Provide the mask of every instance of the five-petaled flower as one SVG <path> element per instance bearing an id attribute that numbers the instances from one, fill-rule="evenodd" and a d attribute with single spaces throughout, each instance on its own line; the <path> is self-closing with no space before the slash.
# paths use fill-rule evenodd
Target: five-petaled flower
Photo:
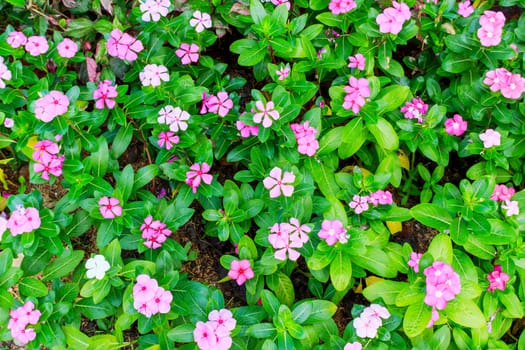
<path id="1" fill-rule="evenodd" d="M 90 279 L 95 278 L 101 281 L 104 277 L 106 272 L 110 269 L 110 265 L 103 255 L 98 254 L 87 260 L 85 265 L 87 278 Z"/>
<path id="2" fill-rule="evenodd" d="M 268 101 L 265 106 L 262 101 L 256 101 L 255 106 L 257 108 L 257 112 L 253 114 L 253 119 L 254 123 L 259 124 L 262 122 L 262 126 L 266 128 L 270 127 L 274 121 L 278 120 L 280 116 L 279 112 L 276 110 L 273 101 Z"/>
<path id="3" fill-rule="evenodd" d="M 168 70 L 165 66 L 161 65 L 153 64 L 147 64 L 144 68 L 139 74 L 139 78 L 143 86 L 154 86 L 152 87 L 160 86 L 161 81 L 168 82 L 170 78 Z"/>
<path id="4" fill-rule="evenodd" d="M 502 291 L 506 289 L 506 284 L 509 279 L 509 275 L 504 272 L 502 272 L 502 266 L 500 265 L 495 265 L 494 270 L 487 275 L 487 278 L 489 282 L 489 286 L 486 290 L 493 293 L 497 289 Z"/>
<path id="5" fill-rule="evenodd" d="M 198 62 L 199 58 L 199 53 L 200 47 L 194 43 L 190 44 L 186 43 L 181 43 L 180 47 L 175 52 L 177 56 L 181 59 L 181 63 L 185 65 Z"/>
<path id="6" fill-rule="evenodd" d="M 196 32 L 199 33 L 207 29 L 211 28 L 212 24 L 212 21 L 210 16 L 208 13 L 204 13 L 198 10 L 193 12 L 193 17 L 194 18 L 190 19 L 190 25 L 195 28 Z"/>
<path id="7" fill-rule="evenodd" d="M 196 163 L 190 166 L 190 171 L 186 172 L 186 183 L 192 188 L 192 192 L 195 194 L 202 181 L 203 183 L 210 185 L 213 179 L 213 175 L 208 174 L 210 167 L 205 161 L 201 164 Z"/>
<path id="8" fill-rule="evenodd" d="M 274 167 L 270 172 L 268 177 L 263 180 L 264 187 L 270 191 L 270 198 L 275 198 L 281 195 L 281 191 L 284 196 L 289 197 L 293 194 L 294 188 L 293 184 L 295 180 L 295 175 L 291 172 L 285 171 L 283 175 L 283 170 L 278 167 Z"/>
<path id="9" fill-rule="evenodd" d="M 115 102 L 114 98 L 118 97 L 118 93 L 115 86 L 113 86 L 111 80 L 105 80 L 100 82 L 97 88 L 93 93 L 93 97 L 96 101 L 94 106 L 98 109 L 103 109 L 105 105 L 108 109 L 113 109 L 115 106 Z"/>
<path id="10" fill-rule="evenodd" d="M 485 132 L 480 134 L 479 137 L 482 142 L 483 140 L 483 144 L 485 148 L 490 148 L 496 146 L 500 146 L 501 144 L 501 134 L 498 132 L 492 129 L 487 129 Z"/>
<path id="11" fill-rule="evenodd" d="M 69 103 L 70 103 L 68 97 L 60 91 L 52 90 L 46 95 L 40 98 L 35 101 L 35 110 L 34 108 L 36 118 L 47 123 L 51 121 L 56 117 L 66 113 L 68 111 Z"/>
<path id="12" fill-rule="evenodd" d="M 72 40 L 68 38 L 64 38 L 57 46 L 57 50 L 60 56 L 64 58 L 70 58 L 74 57 L 78 50 L 78 45 Z"/>
<path id="13" fill-rule="evenodd" d="M 138 56 L 137 54 L 142 51 L 144 47 L 141 41 L 132 36 L 127 33 L 125 33 L 118 29 L 113 29 L 110 34 L 110 37 L 107 42 L 107 51 L 110 56 L 115 57 L 132 62 L 136 60 Z"/>
<path id="14" fill-rule="evenodd" d="M 104 196 L 98 201 L 99 207 L 100 205 L 99 209 L 102 216 L 107 219 L 112 219 L 118 216 L 122 216 L 122 208 L 119 204 L 120 202 L 117 198 L 105 196 Z"/>
<path id="15" fill-rule="evenodd" d="M 245 283 L 245 281 L 254 277 L 254 273 L 251 267 L 251 264 L 249 260 L 243 259 L 245 260 L 233 260 L 231 263 L 230 269 L 227 276 L 236 281 L 239 286 Z"/>

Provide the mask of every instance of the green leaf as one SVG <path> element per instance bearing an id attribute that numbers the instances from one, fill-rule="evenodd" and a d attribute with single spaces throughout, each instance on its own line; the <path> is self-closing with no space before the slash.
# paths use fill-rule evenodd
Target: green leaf
<path id="1" fill-rule="evenodd" d="M 344 21 L 343 16 L 334 15 L 332 12 L 325 12 L 316 16 L 316 19 L 320 22 L 328 26 L 335 27 L 337 27 L 341 29 L 344 29 Z"/>
<path id="2" fill-rule="evenodd" d="M 94 23 L 90 20 L 84 17 L 79 17 L 81 18 L 74 19 L 69 22 L 67 29 L 64 31 L 64 35 L 74 38 L 81 39 L 79 38 L 84 38 L 88 36 L 94 32 L 95 28 Z"/>
<path id="3" fill-rule="evenodd" d="M 191 323 L 186 323 L 181 325 L 180 325 L 168 331 L 168 337 L 171 341 L 179 343 L 187 343 L 192 342 L 194 341 L 193 332 L 195 329 L 195 325 Z"/>
<path id="4" fill-rule="evenodd" d="M 133 136 L 133 132 L 134 128 L 131 123 L 123 127 L 119 128 L 116 135 L 114 141 L 113 139 L 111 150 L 111 154 L 114 159 L 118 159 L 127 149 L 131 141 Z"/>
<path id="5" fill-rule="evenodd" d="M 337 291 L 342 291 L 346 290 L 349 286 L 352 278 L 352 261 L 349 255 L 345 254 L 342 250 L 339 250 L 330 265 L 330 277 L 332 284 Z"/>
<path id="6" fill-rule="evenodd" d="M 329 301 L 325 300 L 311 300 L 312 310 L 310 314 L 303 324 L 313 324 L 331 319 L 337 310 L 337 305 Z"/>
<path id="7" fill-rule="evenodd" d="M 97 177 L 103 177 L 106 173 L 108 168 L 109 158 L 109 153 L 107 141 L 104 137 L 100 137 L 97 141 L 98 145 L 97 151 L 92 153 L 91 158 L 90 156 L 91 162 L 91 170 L 93 175 Z"/>
<path id="8" fill-rule="evenodd" d="M 407 101 L 411 89 L 407 86 L 397 85 L 392 85 L 381 89 L 380 93 L 377 96 L 374 101 L 377 106 L 376 112 L 380 115 L 384 113 L 396 110 Z"/>
<path id="9" fill-rule="evenodd" d="M 73 349 L 84 350 L 89 348 L 91 342 L 89 337 L 85 334 L 73 326 L 62 326 L 62 330 L 64 331 L 66 338 L 66 342 L 69 347 Z"/>
<path id="10" fill-rule="evenodd" d="M 338 149 L 338 154 L 341 159 L 345 159 L 355 154 L 360 149 L 367 139 L 368 135 L 368 129 L 364 125 L 362 118 L 358 117 L 353 119 L 343 127 L 342 139 L 341 140 L 342 142 Z"/>
<path id="11" fill-rule="evenodd" d="M 266 277 L 266 280 L 269 288 L 274 291 L 281 304 L 292 305 L 295 299 L 295 292 L 294 287 L 289 277 L 283 273 L 279 272 L 280 273 L 273 274 Z"/>
<path id="12" fill-rule="evenodd" d="M 482 312 L 475 302 L 470 299 L 458 298 L 450 301 L 445 309 L 446 314 L 449 319 L 462 326 L 472 328 L 478 328 L 483 327 L 486 321 L 484 316 Z"/>
<path id="13" fill-rule="evenodd" d="M 421 334 L 425 329 L 431 318 L 431 308 L 422 301 L 420 302 L 409 305 L 405 313 L 403 321 L 403 328 L 405 333 L 409 338 L 413 338 Z M 484 320 L 483 316 L 480 320 Z"/>
<path id="14" fill-rule="evenodd" d="M 519 299 L 514 292 L 508 290 L 498 294 L 498 298 L 505 307 L 506 308 L 503 312 L 504 317 L 520 319 L 524 316 L 523 308 Z"/>
<path id="15" fill-rule="evenodd" d="M 18 284 L 20 293 L 26 296 L 30 296 L 38 298 L 46 296 L 48 293 L 48 289 L 46 285 L 41 281 L 34 278 L 25 278 L 21 280 Z"/>
<path id="16" fill-rule="evenodd" d="M 429 344 L 431 349 L 449 349 L 449 347 L 451 339 L 451 335 L 450 330 L 448 325 L 443 325 L 435 332 L 430 340 L 430 344 Z"/>
<path id="17" fill-rule="evenodd" d="M 374 246 L 366 246 L 366 251 L 362 254 L 356 255 L 352 255 L 352 262 L 361 267 L 370 271 L 379 276 L 388 278 L 392 278 L 396 277 L 398 271 L 397 270 L 394 263 L 393 264 L 388 255 L 381 249 Z"/>
<path id="18" fill-rule="evenodd" d="M 250 14 L 254 23 L 257 24 L 261 23 L 262 19 L 267 16 L 267 13 L 264 7 L 260 1 L 256 0 L 250 0 L 250 7 L 249 5 L 250 10 Z"/>
<path id="19" fill-rule="evenodd" d="M 76 266 L 80 263 L 84 256 L 84 252 L 80 250 L 75 250 L 66 255 L 66 252 L 64 255 L 60 256 L 52 262 L 44 269 L 42 279 L 43 281 L 47 281 L 56 278 L 64 277 L 65 276 L 75 269 Z"/>
<path id="20" fill-rule="evenodd" d="M 440 230 L 445 230 L 449 229 L 452 221 L 451 217 L 447 210 L 440 207 L 435 204 L 426 203 L 422 203 L 415 206 L 411 208 L 411 213 L 414 218 L 421 223 L 427 226 Z"/>
<path id="21" fill-rule="evenodd" d="M 87 298 L 78 301 L 75 306 L 84 315 L 89 319 L 94 320 L 98 319 L 102 319 L 110 316 L 114 314 L 113 306 L 108 302 L 110 301 L 105 300 L 98 304 L 94 303 L 92 298 Z"/>
<path id="22" fill-rule="evenodd" d="M 13 255 L 11 249 L 6 249 L 1 252 L 0 253 L 0 276 L 2 275 L 11 267 L 13 259 Z"/>
<path id="23" fill-rule="evenodd" d="M 384 303 L 388 305 L 395 304 L 396 298 L 401 291 L 406 288 L 407 284 L 408 283 L 395 281 L 385 280 L 381 280 L 367 287 L 363 291 L 363 296 L 372 302 L 383 299 Z"/>
<path id="24" fill-rule="evenodd" d="M 464 72 L 475 67 L 476 65 L 476 61 L 472 59 L 467 56 L 454 53 L 450 53 L 445 56 L 442 62 L 441 67 L 444 71 L 455 74 Z"/>
<path id="25" fill-rule="evenodd" d="M 307 265 L 310 270 L 320 270 L 329 265 L 335 257 L 336 253 L 334 249 L 331 249 L 327 251 L 321 251 L 318 249 L 314 251 L 313 255 L 307 258 Z"/>
<path id="26" fill-rule="evenodd" d="M 406 285 L 404 289 L 400 291 L 398 295 L 396 296 L 395 305 L 399 307 L 403 307 L 408 306 L 414 303 L 417 303 L 423 301 L 425 294 L 425 290 L 423 285 L 419 283 L 411 283 L 413 284 Z"/>
<path id="27" fill-rule="evenodd" d="M 135 191 L 144 186 L 150 182 L 157 176 L 159 172 L 159 167 L 155 164 L 150 164 L 139 169 L 136 174 L 134 183 L 133 187 L 133 191 Z"/>
<path id="28" fill-rule="evenodd" d="M 377 123 L 367 123 L 367 127 L 369 131 L 373 134 L 377 142 L 381 148 L 391 151 L 396 151 L 399 147 L 399 139 L 397 134 L 391 124 L 385 119 L 380 117 L 377 119 Z"/>
<path id="29" fill-rule="evenodd" d="M 334 196 L 339 191 L 339 187 L 336 183 L 333 171 L 331 171 L 322 163 L 316 162 L 318 161 L 310 157 L 305 160 L 305 166 L 306 170 L 310 171 L 315 181 L 318 185 L 322 193 L 326 196 Z"/>
<path id="30" fill-rule="evenodd" d="M 276 329 L 274 325 L 269 323 L 261 323 L 259 324 L 255 324 L 247 328 L 246 333 L 246 335 L 253 337 L 258 339 L 271 338 L 275 337 L 276 333 Z"/>
<path id="31" fill-rule="evenodd" d="M 437 234 L 432 240 L 428 248 L 428 251 L 436 261 L 441 261 L 451 265 L 453 261 L 453 251 L 452 244 L 451 240 L 449 236 L 445 234 Z"/>

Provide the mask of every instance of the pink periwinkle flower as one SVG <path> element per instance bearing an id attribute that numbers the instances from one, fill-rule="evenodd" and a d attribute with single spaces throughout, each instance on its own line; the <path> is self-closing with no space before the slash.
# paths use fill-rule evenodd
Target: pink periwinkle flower
<path id="1" fill-rule="evenodd" d="M 40 98 L 35 101 L 35 117 L 40 120 L 44 122 L 48 122 L 52 121 L 55 117 L 59 116 L 67 112 L 70 103 L 68 97 L 59 91 L 53 90 L 46 95 Z"/>
<path id="2" fill-rule="evenodd" d="M 233 107 L 233 101 L 229 97 L 228 93 L 223 91 L 218 93 L 215 95 L 211 95 L 207 96 L 204 92 L 203 101 L 203 105 L 201 111 L 201 115 L 208 112 L 217 114 L 222 117 L 225 117 Z"/>
<path id="3" fill-rule="evenodd" d="M 287 7 L 288 10 L 290 10 L 291 6 L 291 2 L 290 4 L 289 0 L 271 0 L 272 4 L 274 4 L 276 6 L 283 4 Z"/>
<path id="4" fill-rule="evenodd" d="M 290 233 L 290 229 L 288 224 L 284 223 L 279 226 L 281 227 L 286 226 L 286 229 L 279 228 L 277 232 L 269 235 L 268 239 L 272 246 L 275 250 L 274 256 L 277 260 L 281 260 L 283 261 L 287 259 L 287 255 L 290 260 L 295 261 L 300 257 L 300 253 L 294 248 L 301 248 L 303 245 L 303 243 L 297 235 L 291 236 Z M 275 226 L 280 224 L 275 224 L 272 228 L 272 232 L 275 232 Z"/>
<path id="5" fill-rule="evenodd" d="M 344 87 L 345 92 L 347 93 L 344 98 L 343 107 L 345 109 L 351 109 L 355 114 L 359 113 L 360 109 L 365 103 L 365 98 L 370 96 L 370 90 L 368 80 L 364 78 L 356 78 L 352 76 L 349 79 L 349 84 Z"/>
<path id="6" fill-rule="evenodd" d="M 510 99 L 520 99 L 522 95 L 525 90 L 525 79 L 519 74 L 511 74 L 506 84 L 503 84 L 500 91 L 503 96 Z"/>
<path id="7" fill-rule="evenodd" d="M 161 85 L 161 81 L 168 82 L 170 78 L 168 70 L 165 66 L 161 65 L 153 64 L 147 64 L 144 68 L 139 74 L 139 78 L 143 86 L 149 86 L 156 87 Z"/>
<path id="8" fill-rule="evenodd" d="M 241 121 L 240 120 L 236 121 L 236 127 L 240 134 L 242 138 L 247 138 L 251 136 L 257 136 L 258 134 L 259 127 L 257 126 L 253 126 L 245 124 Z"/>
<path id="9" fill-rule="evenodd" d="M 100 212 L 104 219 L 113 219 L 118 216 L 122 216 L 122 208 L 118 199 L 113 197 L 104 196 L 99 199 L 98 203 Z"/>
<path id="10" fill-rule="evenodd" d="M 365 211 L 369 210 L 369 196 L 364 196 L 354 195 L 352 199 L 349 204 L 350 208 L 354 209 L 354 210 L 356 214 L 360 214 Z"/>
<path id="11" fill-rule="evenodd" d="M 461 285 L 459 275 L 454 271 L 450 265 L 440 261 L 436 261 L 430 266 L 423 271 L 426 277 L 426 295 L 424 301 L 427 305 L 434 307 L 439 310 L 444 309 L 449 301 L 455 298 L 456 295 L 460 293 Z"/>
<path id="12" fill-rule="evenodd" d="M 138 53 L 142 51 L 144 47 L 141 41 L 132 36 L 127 33 L 125 33 L 118 29 L 115 29 L 110 32 L 110 37 L 107 42 L 107 51 L 110 56 L 114 57 L 118 57 L 119 59 L 126 60 L 130 62 L 135 61 L 138 57 Z"/>
<path id="13" fill-rule="evenodd" d="M 40 319 L 41 313 L 40 311 L 34 309 L 35 305 L 30 301 L 28 301 L 22 306 L 16 309 L 10 311 L 9 315 L 10 317 L 7 328 L 11 330 L 11 335 L 15 341 L 20 345 L 24 345 L 30 342 L 36 338 L 36 334 L 33 328 L 26 328 L 30 325 L 36 325 Z"/>
<path id="14" fill-rule="evenodd" d="M 57 46 L 57 50 L 60 56 L 64 58 L 71 58 L 75 56 L 78 51 L 78 45 L 72 40 L 68 38 L 64 38 Z"/>
<path id="15" fill-rule="evenodd" d="M 278 77 L 278 80 L 281 81 L 289 77 L 290 70 L 290 66 L 289 64 L 285 64 L 287 65 L 283 66 L 275 72 Z"/>
<path id="16" fill-rule="evenodd" d="M 497 27 L 493 25 L 487 25 L 479 28 L 477 32 L 478 37 L 482 46 L 488 47 L 493 46 L 497 46 L 501 41 L 502 29 Z"/>
<path id="17" fill-rule="evenodd" d="M 42 54 L 46 53 L 49 48 L 49 45 L 46 38 L 43 36 L 30 36 L 24 46 L 26 51 L 32 56 L 38 56 Z"/>
<path id="18" fill-rule="evenodd" d="M 273 121 L 277 121 L 280 117 L 279 112 L 275 108 L 273 101 L 268 101 L 265 106 L 262 101 L 256 101 L 255 105 L 257 112 L 253 114 L 253 119 L 254 123 L 258 124 L 262 124 L 263 127 L 266 128 L 270 127 L 272 125 Z"/>
<path id="19" fill-rule="evenodd" d="M 28 233 L 40 228 L 41 222 L 38 209 L 31 207 L 25 208 L 20 205 L 12 212 L 6 224 L 6 228 L 9 229 L 12 236 L 16 236 L 24 233 Z"/>
<path id="20" fill-rule="evenodd" d="M 494 92 L 500 91 L 502 87 L 506 86 L 510 80 L 512 73 L 507 70 L 508 69 L 502 68 L 496 68 L 498 69 L 488 71 L 485 76 L 483 83 L 489 86 L 490 90 Z"/>
<path id="21" fill-rule="evenodd" d="M 160 20 L 161 16 L 166 17 L 169 11 L 170 4 L 170 0 L 145 0 L 140 4 L 139 8 L 142 13 L 141 19 L 146 22 L 150 22 L 151 21 L 156 22 Z"/>
<path id="22" fill-rule="evenodd" d="M 409 266 L 413 268 L 414 272 L 418 273 L 419 271 L 419 263 L 421 258 L 423 254 L 422 253 L 412 252 L 411 251 L 410 259 L 407 264 Z"/>
<path id="23" fill-rule="evenodd" d="M 495 292 L 493 291 L 497 289 L 502 291 L 506 289 L 506 284 L 510 278 L 509 275 L 504 272 L 502 272 L 502 268 L 501 265 L 495 265 L 494 270 L 487 275 L 487 278 L 489 282 L 489 286 L 486 290 L 493 293 Z"/>
<path id="24" fill-rule="evenodd" d="M 150 215 L 144 219 L 144 223 L 141 225 L 140 229 L 142 236 L 145 240 L 144 245 L 149 248 L 154 249 L 160 248 L 166 240 L 173 232 L 169 229 L 168 229 L 166 224 L 158 220 L 153 220 L 153 217 Z"/>
<path id="25" fill-rule="evenodd" d="M 348 67 L 351 68 L 357 68 L 357 69 L 362 71 L 365 69 L 366 61 L 365 57 L 361 54 L 359 53 L 354 56 L 350 56 L 348 57 L 349 61 Z"/>
<path id="26" fill-rule="evenodd" d="M 193 333 L 194 340 L 197 344 L 198 348 L 201 350 L 209 350 L 216 349 L 217 343 L 217 337 L 211 325 L 206 322 L 199 321 L 196 323 L 196 327 Z"/>
<path id="27" fill-rule="evenodd" d="M 458 3 L 458 14 L 466 18 L 470 16 L 474 11 L 474 9 L 472 5 L 470 0 L 468 0 Z"/>
<path id="28" fill-rule="evenodd" d="M 388 319 L 390 315 L 389 311 L 384 307 L 378 304 L 371 304 L 370 306 L 365 308 L 362 312 L 359 317 L 355 318 L 353 322 L 353 325 L 356 331 L 357 336 L 361 338 L 374 338 L 377 336 L 377 332 L 378 328 L 382 326 L 382 319 Z"/>
<path id="29" fill-rule="evenodd" d="M 520 202 L 516 201 L 505 200 L 504 204 L 501 205 L 501 208 L 505 210 L 506 210 L 506 216 L 508 217 L 516 215 L 519 215 L 520 212 L 519 207 L 519 203 Z"/>
<path id="30" fill-rule="evenodd" d="M 319 147 L 319 143 L 316 138 L 317 129 L 313 127 L 309 126 L 309 121 L 302 124 L 294 123 L 290 125 L 290 126 L 294 133 L 296 140 L 298 144 L 298 152 L 309 156 L 313 156 Z"/>
<path id="31" fill-rule="evenodd" d="M 215 333 L 219 336 L 229 336 L 231 332 L 236 326 L 237 321 L 233 317 L 231 311 L 227 309 L 222 309 L 218 310 L 212 310 L 208 315 L 208 322 L 213 328 Z"/>
<path id="32" fill-rule="evenodd" d="M 210 185 L 213 179 L 213 175 L 208 174 L 210 167 L 206 162 L 203 162 L 202 165 L 196 163 L 190 166 L 190 171 L 186 172 L 186 183 L 192 188 L 192 192 L 195 194 L 202 181 L 203 183 Z"/>
<path id="33" fill-rule="evenodd" d="M 232 313 L 227 309 L 222 309 L 220 310 L 214 310 L 209 313 L 207 322 L 198 321 L 194 330 L 193 335 L 194 340 L 197 344 L 198 348 L 202 350 L 229 350 L 232 344 L 231 332 L 235 327 L 237 322 L 233 317 Z"/>
<path id="34" fill-rule="evenodd" d="M 163 131 L 159 133 L 157 142 L 158 146 L 162 148 L 164 147 L 168 150 L 172 149 L 174 144 L 178 144 L 180 139 L 179 140 L 179 136 L 175 135 L 173 132 L 169 131 Z"/>
<path id="35" fill-rule="evenodd" d="M 13 48 L 18 48 L 25 45 L 27 42 L 27 38 L 23 32 L 17 31 L 12 31 L 14 32 L 10 32 L 6 41 Z"/>
<path id="36" fill-rule="evenodd" d="M 431 314 L 431 319 L 430 319 L 428 324 L 427 324 L 426 328 L 431 328 L 438 319 L 439 321 L 439 314 L 436 308 L 434 307 L 432 307 Z"/>
<path id="37" fill-rule="evenodd" d="M 379 26 L 379 31 L 382 33 L 389 33 L 397 35 L 402 29 L 404 23 L 409 20 L 411 16 L 410 9 L 405 3 L 399 3 L 393 0 L 392 5 L 394 7 L 388 7 L 380 14 L 376 18 L 376 22 Z"/>
<path id="38" fill-rule="evenodd" d="M 39 162 L 34 163 L 33 167 L 34 173 L 41 173 L 41 177 L 48 182 L 50 180 L 49 173 L 57 177 L 62 176 L 62 169 L 65 158 L 63 155 L 59 156 L 52 154 L 54 155 L 46 156 L 42 157 Z"/>
<path id="39" fill-rule="evenodd" d="M 179 107 L 175 107 L 168 105 L 164 107 L 159 111 L 159 116 L 157 120 L 160 123 L 164 124 L 169 125 L 170 130 L 174 132 L 183 131 L 187 129 L 188 125 L 187 121 L 189 120 L 190 116 L 188 112 L 183 110 Z"/>
<path id="40" fill-rule="evenodd" d="M 1 57 L 0 55 L 0 88 L 2 89 L 6 87 L 4 80 L 11 80 L 12 76 L 12 74 L 10 70 L 9 70 L 7 66 L 4 62 L 4 57 Z"/>
<path id="41" fill-rule="evenodd" d="M 506 19 L 503 13 L 504 12 L 497 11 L 487 10 L 480 16 L 479 20 L 479 24 L 482 26 L 494 26 L 498 28 L 503 28 L 503 27 L 505 23 Z"/>
<path id="42" fill-rule="evenodd" d="M 211 17 L 208 13 L 204 13 L 198 10 L 194 12 L 193 13 L 193 17 L 189 22 L 191 26 L 195 28 L 196 32 L 199 33 L 203 31 L 212 27 L 212 22 Z"/>
<path id="43" fill-rule="evenodd" d="M 175 52 L 177 56 L 181 59 L 181 63 L 185 65 L 193 62 L 194 63 L 198 62 L 199 58 L 199 53 L 200 47 L 194 43 L 190 44 L 186 43 L 181 43 L 180 47 Z"/>
<path id="44" fill-rule="evenodd" d="M 295 181 L 295 175 L 291 172 L 285 171 L 283 175 L 283 170 L 278 167 L 274 167 L 270 172 L 268 177 L 263 180 L 264 187 L 270 191 L 270 198 L 274 198 L 278 197 L 282 194 L 287 197 L 289 197 L 293 194 L 294 188 L 293 184 Z"/>
<path id="45" fill-rule="evenodd" d="M 339 14 L 346 13 L 354 9 L 357 5 L 355 1 L 353 0 L 331 0 L 329 4 L 328 9 L 335 15 Z"/>
<path id="46" fill-rule="evenodd" d="M 450 135 L 459 136 L 461 136 L 467 129 L 467 122 L 463 120 L 462 116 L 458 114 L 454 114 L 453 118 L 448 118 L 445 122 L 444 127 L 445 125 L 445 132 Z"/>
<path id="47" fill-rule="evenodd" d="M 157 280 L 154 279 L 145 274 L 137 275 L 136 283 L 133 287 L 133 292 L 134 308 L 140 313 L 147 317 L 160 313 L 165 314 L 169 312 L 171 308 L 171 304 L 173 297 L 170 291 L 165 290 L 164 288 L 159 286 Z"/>
<path id="48" fill-rule="evenodd" d="M 423 115 L 427 113 L 428 109 L 428 105 L 422 99 L 418 98 L 414 98 L 410 101 L 405 103 L 405 104 L 400 110 L 404 115 L 405 119 L 417 119 L 418 123 L 423 123 Z"/>
<path id="49" fill-rule="evenodd" d="M 230 269 L 228 273 L 228 277 L 236 281 L 239 286 L 245 283 L 245 281 L 254 278 L 254 273 L 252 269 L 251 264 L 249 260 L 243 259 L 245 260 L 235 260 L 231 262 Z"/>
<path id="50" fill-rule="evenodd" d="M 501 134 L 498 132 L 492 129 L 487 129 L 485 132 L 480 134 L 479 137 L 482 142 L 483 140 L 483 144 L 485 148 L 490 148 L 496 146 L 500 146 L 501 144 Z"/>
<path id="51" fill-rule="evenodd" d="M 515 194 L 515 190 L 512 186 L 508 187 L 506 185 L 502 184 L 497 184 L 495 187 L 490 199 L 503 202 L 511 199 L 514 194 Z"/>
<path id="52" fill-rule="evenodd" d="M 301 241 L 299 242 L 306 243 L 309 239 L 309 233 L 311 232 L 311 228 L 308 225 L 304 224 L 300 224 L 299 220 L 296 218 L 291 218 L 288 224 L 289 234 L 292 238 L 290 239 Z"/>
<path id="53" fill-rule="evenodd" d="M 115 106 L 115 99 L 118 95 L 118 93 L 115 86 L 113 86 L 111 80 L 105 80 L 100 82 L 97 88 L 93 93 L 93 97 L 96 101 L 94 106 L 98 109 L 103 109 L 106 105 L 108 109 L 113 109 Z"/>
<path id="54" fill-rule="evenodd" d="M 339 242 L 343 244 L 347 243 L 349 236 L 341 221 L 337 220 L 323 220 L 321 225 L 321 229 L 318 233 L 319 238 L 324 239 L 329 246 L 331 246 Z"/>
<path id="55" fill-rule="evenodd" d="M 378 190 L 379 191 L 372 192 L 368 197 L 368 202 L 373 205 L 375 206 L 382 205 L 389 205 L 393 203 L 392 193 L 390 191 Z"/>
<path id="56" fill-rule="evenodd" d="M 41 140 L 36 143 L 33 147 L 34 151 L 32 157 L 34 161 L 42 161 L 46 159 L 46 158 L 50 158 L 54 155 L 58 154 L 59 150 L 59 145 L 49 140 Z"/>
<path id="57" fill-rule="evenodd" d="M 5 118 L 4 121 L 4 127 L 9 128 L 9 129 L 14 127 L 14 120 L 11 118 Z"/>

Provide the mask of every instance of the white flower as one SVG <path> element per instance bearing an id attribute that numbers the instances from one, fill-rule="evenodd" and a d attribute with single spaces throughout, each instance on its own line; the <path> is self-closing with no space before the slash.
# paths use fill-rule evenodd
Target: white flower
<path id="1" fill-rule="evenodd" d="M 196 32 L 200 33 L 201 32 L 205 29 L 211 28 L 212 24 L 211 18 L 209 14 L 205 13 L 200 13 L 202 12 L 198 10 L 193 13 L 193 17 L 190 21 L 190 25 L 195 28 Z"/>
<path id="2" fill-rule="evenodd" d="M 4 58 L 0 56 L 0 88 L 5 88 L 6 86 L 4 80 L 10 80 L 12 77 L 12 73 L 4 63 Z"/>
<path id="3" fill-rule="evenodd" d="M 506 200 L 504 204 L 501 205 L 501 208 L 506 210 L 506 216 L 520 215 L 519 214 L 519 208 L 518 201 L 514 201 Z"/>
<path id="4" fill-rule="evenodd" d="M 162 65 L 149 64 L 144 67 L 143 71 L 139 73 L 139 77 L 143 86 L 151 86 L 155 87 L 161 85 L 161 80 L 166 82 L 170 79 L 168 71 L 166 67 Z"/>
<path id="5" fill-rule="evenodd" d="M 159 21 L 161 16 L 165 17 L 169 13 L 170 0 L 146 0 L 140 4 L 140 9 L 142 13 L 141 17 L 143 21 L 148 22 L 152 21 L 155 22 Z"/>
<path id="6" fill-rule="evenodd" d="M 94 277 L 99 280 L 103 279 L 106 271 L 110 269 L 110 265 L 103 255 L 98 254 L 91 258 L 87 260 L 85 266 L 87 270 L 87 276 L 90 280 Z"/>

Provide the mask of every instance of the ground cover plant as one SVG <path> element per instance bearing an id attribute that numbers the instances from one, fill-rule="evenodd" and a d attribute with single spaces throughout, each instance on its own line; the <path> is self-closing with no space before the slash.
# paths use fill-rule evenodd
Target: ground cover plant
<path id="1" fill-rule="evenodd" d="M 85 1 L 7 0 L 0 3 L 0 150 L 2 154 L 0 215 L 0 348 L 95 349 L 524 349 L 525 253 L 524 233 L 525 83 L 525 16 L 522 0 L 481 1 L 429 0 L 383 1 L 361 0 L 174 0 L 103 0 Z M 219 253 L 208 264 L 221 275 L 196 279 L 191 270 L 203 268 L 198 247 L 205 242 Z"/>

